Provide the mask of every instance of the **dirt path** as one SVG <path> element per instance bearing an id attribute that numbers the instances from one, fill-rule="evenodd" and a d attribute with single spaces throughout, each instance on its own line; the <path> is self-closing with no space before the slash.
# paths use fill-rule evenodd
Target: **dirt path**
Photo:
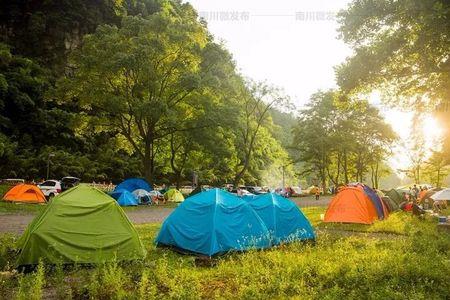
<path id="1" fill-rule="evenodd" d="M 5 215 L 0 215 L 0 234 L 3 233 L 12 233 L 19 234 L 23 232 L 28 224 L 32 221 L 35 216 L 35 214 L 7 214 Z"/>
<path id="2" fill-rule="evenodd" d="M 311 196 L 307 196 L 309 197 L 290 198 L 295 202 L 296 202 L 299 207 L 303 208 L 308 207 L 327 206 L 331 200 L 332 196 L 321 196 L 319 200 L 315 200 L 315 197 Z"/>
<path id="3" fill-rule="evenodd" d="M 28 213 L 26 214 L 6 214 L 0 215 L 0 234 L 5 233 L 10 233 L 19 234 L 23 232 L 36 215 L 37 214 Z M 161 222 L 172 212 L 174 208 L 144 208 L 130 211 L 126 211 L 127 215 L 134 224 L 151 223 L 157 223 Z"/>
<path id="4" fill-rule="evenodd" d="M 168 215 L 175 209 L 173 208 L 151 208 L 149 209 L 141 209 L 133 211 L 127 211 L 126 213 L 129 218 L 134 224 L 153 223 L 158 223 L 163 222 Z"/>
<path id="5" fill-rule="evenodd" d="M 175 209 L 170 207 L 143 207 L 135 210 L 125 210 L 125 212 L 130 219 L 134 224 L 151 223 L 159 223 L 165 220 L 165 218 Z M 28 224 L 32 221 L 36 214 L 37 213 L 26 213 L 0 214 L 0 234 L 5 233 L 9 233 L 20 234 L 25 230 Z M 297 203 L 298 206 L 304 208 L 304 207 L 325 206 L 329 203 L 331 197 L 325 196 L 318 201 L 316 201 L 313 197 L 293 198 L 292 200 Z"/>

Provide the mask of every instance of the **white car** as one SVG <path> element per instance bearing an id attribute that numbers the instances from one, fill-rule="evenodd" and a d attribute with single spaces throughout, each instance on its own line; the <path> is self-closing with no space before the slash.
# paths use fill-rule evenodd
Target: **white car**
<path id="1" fill-rule="evenodd" d="M 62 189 L 60 181 L 54 180 L 48 180 L 38 185 L 39 188 L 47 198 L 51 198 L 61 193 Z"/>

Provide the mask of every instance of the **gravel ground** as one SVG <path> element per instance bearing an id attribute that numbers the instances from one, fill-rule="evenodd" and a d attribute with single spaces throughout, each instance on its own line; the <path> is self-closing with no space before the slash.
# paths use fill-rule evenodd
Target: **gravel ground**
<path id="1" fill-rule="evenodd" d="M 174 208 L 166 207 L 144 207 L 134 210 L 125 210 L 126 214 L 134 224 L 153 223 L 159 223 L 165 220 L 166 217 L 172 212 Z M 28 224 L 32 221 L 36 214 L 30 213 L 25 214 L 21 213 L 19 214 L 0 214 L 0 233 L 9 233 L 20 234 L 25 230 Z M 299 207 L 303 207 L 326 206 L 330 200 L 330 196 L 323 196 L 320 200 L 316 201 L 314 197 L 292 198 L 293 201 L 296 202 Z"/>

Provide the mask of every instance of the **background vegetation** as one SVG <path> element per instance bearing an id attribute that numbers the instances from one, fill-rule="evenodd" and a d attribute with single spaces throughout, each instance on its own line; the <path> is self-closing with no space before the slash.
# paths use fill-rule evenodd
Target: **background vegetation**
<path id="1" fill-rule="evenodd" d="M 353 55 L 335 69 L 339 89 L 314 93 L 306 108 L 294 116 L 289 100 L 277 87 L 245 78 L 237 71 L 231 54 L 209 34 L 207 26 L 190 4 L 174 0 L 51 1 L 4 1 L 0 14 L 0 176 L 39 180 L 45 176 L 48 158 L 51 162 L 50 177 L 57 178 L 68 175 L 81 177 L 85 181 L 118 181 L 131 176 L 142 176 L 155 183 L 172 183 L 180 185 L 197 177 L 202 183 L 219 184 L 228 182 L 279 186 L 284 173 L 287 184 L 320 184 L 324 186 L 362 180 L 378 188 L 382 177 L 393 173 L 386 161 L 396 140 L 391 128 L 384 123 L 378 110 L 366 101 L 374 91 L 381 92 L 384 103 L 416 111 L 411 142 L 404 150 L 411 158 L 411 165 L 404 172 L 416 182 L 427 181 L 439 186 L 449 171 L 448 139 L 436 147 L 431 157 L 425 155 L 424 141 L 419 132 L 422 113 L 430 112 L 450 125 L 448 105 L 450 69 L 449 50 L 450 6 L 443 0 L 354 1 L 338 15 L 340 37 L 354 50 Z"/>

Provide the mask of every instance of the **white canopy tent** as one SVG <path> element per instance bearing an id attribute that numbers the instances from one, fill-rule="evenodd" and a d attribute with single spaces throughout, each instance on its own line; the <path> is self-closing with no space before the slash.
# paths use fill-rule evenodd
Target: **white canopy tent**
<path id="1" fill-rule="evenodd" d="M 450 188 L 447 188 L 437 192 L 430 197 L 431 198 L 436 201 L 445 200 L 450 200 Z"/>

